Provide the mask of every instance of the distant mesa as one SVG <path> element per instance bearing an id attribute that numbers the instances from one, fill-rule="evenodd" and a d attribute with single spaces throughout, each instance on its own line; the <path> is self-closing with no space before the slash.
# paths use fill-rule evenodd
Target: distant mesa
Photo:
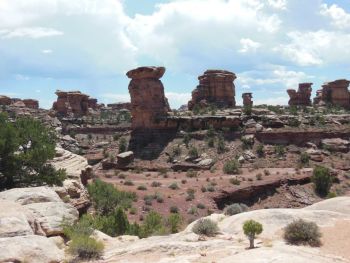
<path id="1" fill-rule="evenodd" d="M 39 104 L 38 100 L 30 99 L 24 99 L 24 100 L 17 98 L 11 98 L 6 96 L 0 95 L 0 105 L 17 107 L 34 109 L 38 109 L 39 108 Z"/>
<path id="2" fill-rule="evenodd" d="M 300 83 L 297 91 L 293 89 L 288 89 L 287 92 L 290 98 L 289 103 L 288 101 L 289 106 L 311 106 L 311 99 L 310 99 L 312 91 L 312 87 L 313 83 Z"/>
<path id="3" fill-rule="evenodd" d="M 234 73 L 224 70 L 207 70 L 204 74 L 198 77 L 199 84 L 196 88 L 192 93 L 192 99 L 188 103 L 188 109 L 191 110 L 197 105 L 202 107 L 206 106 L 210 104 L 215 104 L 216 106 L 221 108 L 226 107 L 233 107 L 236 105 L 235 98 L 235 89 L 234 80 L 236 79 L 236 75 Z"/>
<path id="4" fill-rule="evenodd" d="M 131 103 L 129 102 L 119 102 L 121 103 L 117 103 L 107 104 L 107 107 L 112 109 L 113 110 L 123 110 L 125 109 L 130 111 L 131 109 Z"/>
<path id="5" fill-rule="evenodd" d="M 92 98 L 88 95 L 84 94 L 79 91 L 71 91 L 67 92 L 65 91 L 57 90 L 55 94 L 58 96 L 57 101 L 53 103 L 52 109 L 56 112 L 56 114 L 60 116 L 71 117 L 79 117 L 83 116 L 88 115 L 89 109 L 96 110 L 100 107 L 97 103 L 97 99 Z"/>

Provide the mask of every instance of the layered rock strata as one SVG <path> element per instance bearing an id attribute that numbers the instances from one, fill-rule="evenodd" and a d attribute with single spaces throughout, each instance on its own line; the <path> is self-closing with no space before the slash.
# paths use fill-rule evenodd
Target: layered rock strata
<path id="1" fill-rule="evenodd" d="M 317 91 L 316 93 L 316 97 L 314 99 L 314 104 L 322 105 L 329 104 L 346 108 L 350 108 L 350 93 L 348 89 L 350 81 L 349 81 L 345 79 L 339 79 L 341 80 L 336 80 L 332 82 L 327 82 L 322 85 L 322 89 Z"/>

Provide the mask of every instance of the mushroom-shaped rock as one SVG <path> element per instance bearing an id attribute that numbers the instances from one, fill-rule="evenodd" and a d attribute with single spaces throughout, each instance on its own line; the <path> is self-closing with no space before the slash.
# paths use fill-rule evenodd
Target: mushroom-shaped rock
<path id="1" fill-rule="evenodd" d="M 166 69 L 163 67 L 141 67 L 128 71 L 127 74 L 128 78 L 133 79 L 161 79 L 164 74 Z"/>

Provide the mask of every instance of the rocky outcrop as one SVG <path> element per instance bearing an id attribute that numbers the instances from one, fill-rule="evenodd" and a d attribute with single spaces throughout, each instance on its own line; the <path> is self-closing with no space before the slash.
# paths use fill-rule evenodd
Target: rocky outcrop
<path id="1" fill-rule="evenodd" d="M 252 93 L 244 93 L 242 94 L 243 102 L 243 106 L 248 107 L 252 107 L 253 105 L 252 97 Z"/>
<path id="2" fill-rule="evenodd" d="M 160 79 L 165 74 L 165 67 L 141 67 L 127 72 L 127 75 L 131 80 L 128 86 L 131 99 L 132 129 L 155 129 L 164 128 L 164 125 L 160 119 L 166 117 L 168 111 L 170 111 L 169 105 L 164 93 L 164 87 Z"/>
<path id="3" fill-rule="evenodd" d="M 11 98 L 10 98 L 6 96 L 0 96 L 0 105 L 10 105 L 12 102 Z"/>
<path id="4" fill-rule="evenodd" d="M 214 104 L 219 107 L 235 107 L 235 89 L 234 80 L 236 79 L 236 75 L 231 72 L 223 70 L 208 70 L 201 76 L 199 76 L 199 84 L 196 89 L 192 93 L 192 98 L 190 102 L 189 100 L 188 107 L 191 111 L 195 105 L 203 105 Z"/>
<path id="5" fill-rule="evenodd" d="M 0 193 L 0 200 L 4 200 L 12 203 L 16 205 L 18 204 L 22 205 L 20 211 L 22 210 L 28 223 L 32 226 L 33 233 L 48 236 L 57 235 L 62 233 L 62 223 L 64 220 L 72 223 L 78 219 L 78 212 L 72 205 L 64 203 L 55 192 L 55 191 L 47 187 L 34 187 L 30 188 L 17 188 L 1 192 Z M 6 209 L 6 203 L 2 202 L 0 211 Z M 5 210 L 5 214 L 2 216 L 8 216 L 9 211 Z"/>
<path id="6" fill-rule="evenodd" d="M 349 151 L 350 149 L 350 141 L 339 138 L 333 138 L 329 139 L 323 139 L 321 142 L 321 144 L 324 149 L 336 152 L 343 152 L 345 153 Z"/>
<path id="7" fill-rule="evenodd" d="M 330 249 L 336 247 L 343 247 L 342 252 L 347 251 L 348 240 L 334 239 L 330 240 L 324 239 L 322 248 L 314 248 L 306 246 L 294 246 L 285 243 L 282 238 L 283 228 L 294 220 L 301 219 L 314 222 L 320 226 L 322 233 L 326 233 L 327 227 L 335 231 L 349 231 L 348 223 L 350 219 L 350 197 L 340 198 L 333 198 L 303 209 L 265 209 L 242 213 L 232 216 L 213 214 L 207 217 L 217 223 L 219 228 L 219 234 L 211 238 L 199 236 L 193 233 L 192 228 L 197 221 L 193 222 L 183 231 L 177 234 L 168 236 L 157 236 L 139 240 L 128 237 L 110 238 L 104 236 L 100 238 L 106 246 L 103 258 L 104 262 L 152 262 L 156 263 L 165 262 L 189 262 L 215 262 L 219 263 L 244 262 L 256 263 L 265 262 L 288 263 L 309 263 L 348 262 L 349 258 L 342 257 L 338 250 Z M 242 230 L 242 226 L 245 221 L 252 219 L 260 222 L 263 226 L 263 233 L 256 239 L 257 249 L 247 249 L 249 243 Z M 344 222 L 345 229 L 337 229 L 337 224 Z M 325 254 L 324 249 L 329 249 Z"/>
<path id="8" fill-rule="evenodd" d="M 119 103 L 107 104 L 107 107 L 112 108 L 114 110 L 119 110 L 126 109 L 130 111 L 131 109 L 131 103 L 127 102 L 125 103 Z"/>
<path id="9" fill-rule="evenodd" d="M 322 89 L 317 91 L 316 96 L 314 100 L 314 104 L 322 105 L 329 104 L 346 108 L 350 108 L 350 93 L 348 89 L 350 81 L 349 81 L 345 79 L 341 79 L 331 82 L 325 83 L 322 85 Z"/>
<path id="10" fill-rule="evenodd" d="M 25 107 L 33 109 L 37 109 L 39 108 L 39 104 L 38 100 L 30 99 L 26 99 L 22 100 L 25 105 Z"/>
<path id="11" fill-rule="evenodd" d="M 87 115 L 90 109 L 97 109 L 97 100 L 89 97 L 88 95 L 84 94 L 79 91 L 72 91 L 68 92 L 57 90 L 56 95 L 58 96 L 57 101 L 53 103 L 52 109 L 56 112 L 57 115 L 67 117 L 78 117 L 82 116 Z"/>
<path id="12" fill-rule="evenodd" d="M 289 103 L 288 101 L 289 106 L 310 106 L 311 104 L 311 99 L 310 99 L 312 91 L 312 87 L 313 83 L 300 83 L 297 91 L 293 89 L 288 89 L 287 92 L 290 98 Z"/>
<path id="13" fill-rule="evenodd" d="M 65 257 L 64 255 L 64 251 L 59 249 L 53 241 L 45 237 L 36 235 L 28 235 L 24 236 L 19 236 L 8 238 L 0 238 L 0 262 L 18 262 L 53 263 L 59 263 L 64 262 Z"/>

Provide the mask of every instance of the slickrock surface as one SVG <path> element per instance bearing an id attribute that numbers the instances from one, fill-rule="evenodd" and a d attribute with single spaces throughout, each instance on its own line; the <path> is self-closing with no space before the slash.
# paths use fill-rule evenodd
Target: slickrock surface
<path id="1" fill-rule="evenodd" d="M 285 244 L 282 238 L 283 228 L 292 221 L 300 218 L 315 222 L 321 227 L 321 232 L 328 231 L 330 227 L 334 227 L 340 222 L 345 229 L 343 231 L 349 231 L 350 215 L 350 197 L 341 197 L 327 200 L 303 209 L 270 209 L 258 210 L 239 214 L 231 217 L 217 214 L 208 217 L 217 222 L 221 233 L 215 237 L 201 239 L 204 241 L 198 241 L 199 237 L 191 231 L 195 221 L 182 232 L 174 235 L 161 237 L 152 237 L 135 241 L 129 238 L 104 238 L 106 245 L 106 252 L 101 262 L 126 262 L 130 263 L 153 262 L 170 262 L 174 263 L 193 262 L 212 262 L 223 263 L 240 262 L 259 263 L 263 262 L 304 263 L 350 262 L 350 253 L 339 254 L 335 251 L 328 249 L 337 245 L 329 242 L 327 234 L 323 240 L 323 248 L 313 248 L 306 246 L 293 246 Z M 264 230 L 256 241 L 256 249 L 248 250 L 248 240 L 244 235 L 242 229 L 243 222 L 252 218 L 263 224 Z M 344 240 L 333 239 L 332 242 L 338 242 L 344 244 Z"/>

